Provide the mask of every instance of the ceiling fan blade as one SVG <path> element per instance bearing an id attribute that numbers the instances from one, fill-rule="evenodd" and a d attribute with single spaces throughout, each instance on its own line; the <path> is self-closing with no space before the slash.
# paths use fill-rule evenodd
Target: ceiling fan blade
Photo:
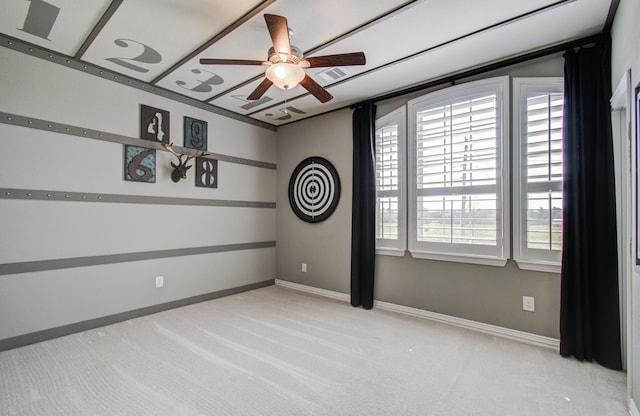
<path id="1" fill-rule="evenodd" d="M 228 59 L 217 59 L 203 58 L 199 60 L 200 64 L 207 65 L 265 65 L 269 65 L 265 61 L 255 60 Z"/>
<path id="2" fill-rule="evenodd" d="M 300 83 L 301 87 L 302 86 L 322 103 L 325 103 L 333 98 L 333 96 L 319 84 L 309 76 L 305 74 L 304 79 Z"/>
<path id="3" fill-rule="evenodd" d="M 366 59 L 363 52 L 353 52 L 355 53 L 350 53 L 331 55 L 312 57 L 304 58 L 305 61 L 309 62 L 310 68 L 320 67 L 341 66 L 362 65 L 366 65 Z"/>
<path id="4" fill-rule="evenodd" d="M 272 81 L 265 77 L 265 78 L 258 86 L 247 98 L 249 100 L 257 100 L 261 98 L 264 94 L 271 86 L 273 83 Z"/>
<path id="5" fill-rule="evenodd" d="M 265 14 L 264 18 L 268 28 L 269 33 L 271 37 L 274 49 L 276 53 L 284 53 L 290 56 L 291 52 L 291 48 L 289 38 L 289 30 L 286 18 L 282 16 L 269 14 Z"/>

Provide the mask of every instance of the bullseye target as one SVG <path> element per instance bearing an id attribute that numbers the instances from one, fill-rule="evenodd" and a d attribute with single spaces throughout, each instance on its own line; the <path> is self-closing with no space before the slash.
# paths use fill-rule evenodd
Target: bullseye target
<path id="1" fill-rule="evenodd" d="M 301 162 L 293 172 L 289 184 L 289 201 L 293 211 L 299 218 L 306 222 L 315 223 L 323 221 L 329 217 L 337 207 L 340 195 L 340 181 L 337 171 L 329 161 L 320 157 L 310 157 Z"/>

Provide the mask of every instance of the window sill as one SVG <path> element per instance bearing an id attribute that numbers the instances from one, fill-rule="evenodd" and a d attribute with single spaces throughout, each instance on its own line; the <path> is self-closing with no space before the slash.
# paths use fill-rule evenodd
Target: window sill
<path id="1" fill-rule="evenodd" d="M 561 273 L 561 264 L 557 263 L 545 262 L 536 262 L 520 260 L 516 259 L 515 261 L 519 268 L 523 270 L 528 270 L 544 272 L 555 273 Z"/>
<path id="2" fill-rule="evenodd" d="M 443 261 L 465 263 L 503 267 L 506 265 L 507 259 L 493 257 L 468 255 L 457 255 L 436 253 L 416 251 L 410 251 L 412 257 L 419 259 L 426 259 Z"/>
<path id="3" fill-rule="evenodd" d="M 393 256 L 402 257 L 404 256 L 406 251 L 405 249 L 389 248 L 376 248 L 376 255 L 382 255 Z"/>

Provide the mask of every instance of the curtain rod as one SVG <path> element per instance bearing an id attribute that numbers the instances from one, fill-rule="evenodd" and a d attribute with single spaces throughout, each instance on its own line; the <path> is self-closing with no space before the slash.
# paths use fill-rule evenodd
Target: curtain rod
<path id="1" fill-rule="evenodd" d="M 364 105 L 399 97 L 408 94 L 429 88 L 450 83 L 454 83 L 459 80 L 510 66 L 546 56 L 573 48 L 587 45 L 595 42 L 601 39 L 604 35 L 601 33 L 591 36 L 571 41 L 514 57 L 455 74 L 447 76 L 411 87 L 369 99 L 349 106 L 350 110 Z"/>

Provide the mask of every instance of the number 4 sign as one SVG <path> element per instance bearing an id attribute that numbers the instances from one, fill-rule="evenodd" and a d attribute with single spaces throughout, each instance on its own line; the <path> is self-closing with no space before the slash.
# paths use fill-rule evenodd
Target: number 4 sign
<path id="1" fill-rule="evenodd" d="M 168 144 L 170 135 L 169 112 L 167 111 L 151 107 L 145 105 L 141 105 L 140 114 L 140 138 L 142 139 L 154 141 Z"/>

